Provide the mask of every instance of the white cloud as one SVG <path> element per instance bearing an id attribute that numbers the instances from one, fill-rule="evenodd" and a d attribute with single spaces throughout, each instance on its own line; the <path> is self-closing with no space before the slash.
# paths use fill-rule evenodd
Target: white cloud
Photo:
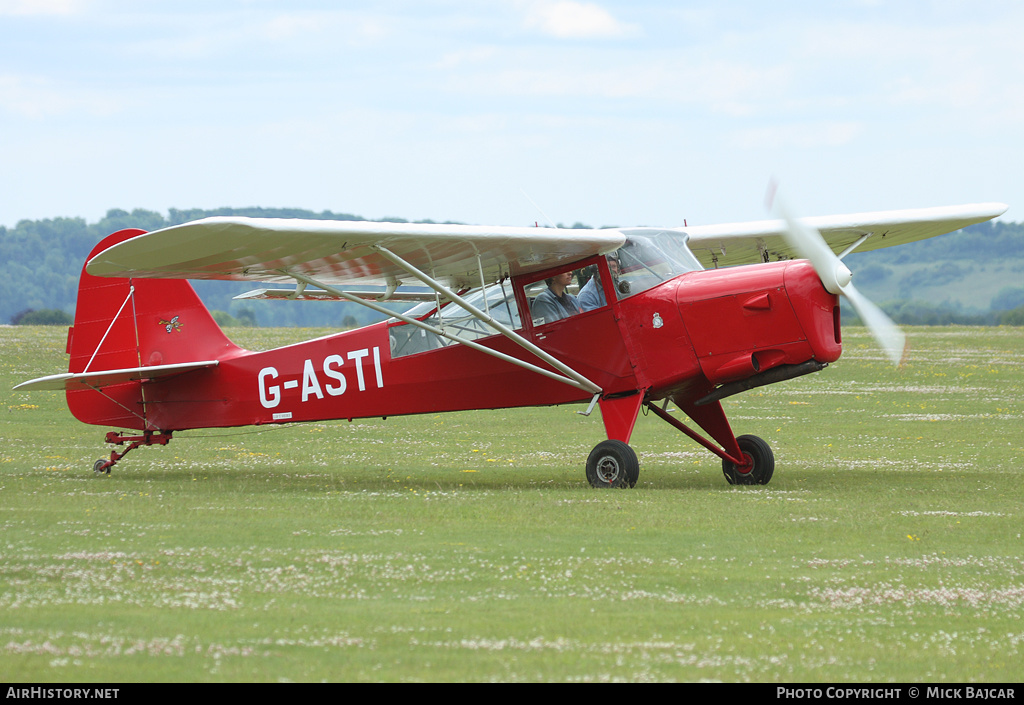
<path id="1" fill-rule="evenodd" d="M 7 15 L 19 16 L 40 15 L 63 16 L 77 14 L 85 9 L 86 0 L 0 0 L 0 16 Z"/>
<path id="2" fill-rule="evenodd" d="M 764 149 L 768 150 L 781 149 L 816 149 L 846 146 L 855 141 L 865 130 L 864 125 L 856 122 L 823 122 L 811 124 L 791 124 L 780 126 L 739 130 L 733 136 L 731 146 L 741 149 Z"/>
<path id="3" fill-rule="evenodd" d="M 749 117 L 758 115 L 770 107 L 793 79 L 785 68 L 724 60 L 707 60 L 701 57 L 661 53 L 626 59 L 618 57 L 589 57 L 586 63 L 572 57 L 545 58 L 535 61 L 517 56 L 450 76 L 445 86 L 449 91 L 467 96 L 521 96 L 564 99 L 585 98 L 637 101 L 648 115 L 665 110 L 682 110 L 678 117 L 717 115 L 733 117 Z"/>
<path id="4" fill-rule="evenodd" d="M 371 14 L 349 13 L 342 11 L 294 11 L 279 15 L 257 24 L 249 29 L 256 36 L 263 36 L 272 41 L 289 42 L 306 42 L 315 37 L 330 37 L 333 42 L 342 41 L 350 43 L 376 42 L 387 38 L 393 34 L 392 22 L 388 17 Z"/>
<path id="5" fill-rule="evenodd" d="M 558 38 L 596 38 L 628 36 L 638 33 L 639 27 L 619 21 L 606 10 L 594 3 L 578 2 L 574 0 L 537 0 L 526 5 L 526 25 Z"/>
<path id="6" fill-rule="evenodd" d="M 8 113 L 32 120 L 43 118 L 73 114 L 83 114 L 95 116 L 104 116 L 112 114 L 117 110 L 109 95 L 102 95 L 81 87 L 57 83 L 49 79 L 15 74 L 0 74 L 0 113 Z"/>
<path id="7" fill-rule="evenodd" d="M 448 71 L 468 66 L 472 67 L 493 59 L 498 56 L 498 48 L 491 46 L 477 47 L 447 53 L 432 66 L 436 69 Z"/>

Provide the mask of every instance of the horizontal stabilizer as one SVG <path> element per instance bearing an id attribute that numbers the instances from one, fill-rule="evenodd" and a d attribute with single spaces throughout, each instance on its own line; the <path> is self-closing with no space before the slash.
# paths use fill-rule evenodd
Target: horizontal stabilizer
<path id="1" fill-rule="evenodd" d="M 157 378 L 187 372 L 193 370 L 218 366 L 219 360 L 139 367 L 123 369 L 53 375 L 24 382 L 16 386 L 13 390 L 65 390 L 69 391 L 95 389 L 126 382 Z"/>

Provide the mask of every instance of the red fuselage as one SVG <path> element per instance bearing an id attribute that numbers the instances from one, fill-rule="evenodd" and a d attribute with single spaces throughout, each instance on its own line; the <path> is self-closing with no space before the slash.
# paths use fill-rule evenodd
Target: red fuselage
<path id="1" fill-rule="evenodd" d="M 408 324 L 392 321 L 264 352 L 247 352 L 216 336 L 197 300 L 185 303 L 164 288 L 173 283 L 165 280 L 134 280 L 134 337 L 125 323 L 123 360 L 107 360 L 105 367 L 126 367 L 133 357 L 143 365 L 218 358 L 218 366 L 158 380 L 126 383 L 102 390 L 68 392 L 69 406 L 77 418 L 88 423 L 151 430 L 173 430 L 582 402 L 591 397 L 584 391 L 456 343 L 392 359 L 392 338 Z M 841 353 L 837 297 L 827 292 L 808 262 L 794 261 L 686 273 L 606 306 L 534 328 L 526 315 L 519 333 L 601 387 L 605 398 L 642 391 L 648 400 L 670 397 L 684 405 L 706 394 L 717 385 L 739 380 L 781 365 L 835 361 Z M 81 309 L 71 336 L 72 371 L 81 371 L 98 343 L 102 324 L 83 322 Z M 477 340 L 489 347 L 544 367 L 533 355 L 500 334 Z M 105 309 L 114 309 L 123 294 L 111 293 Z M 94 321 L 111 320 L 114 310 L 93 314 Z M 108 288 L 125 280 L 95 280 Z"/>

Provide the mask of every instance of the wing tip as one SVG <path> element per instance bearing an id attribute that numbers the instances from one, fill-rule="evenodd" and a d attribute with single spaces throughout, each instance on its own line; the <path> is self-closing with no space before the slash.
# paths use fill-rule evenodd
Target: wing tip
<path id="1" fill-rule="evenodd" d="M 25 381 L 13 386 L 12 391 L 59 391 L 65 389 L 64 384 L 70 375 L 66 373 L 64 374 L 52 375 Z"/>
<path id="2" fill-rule="evenodd" d="M 990 207 L 995 211 L 992 216 L 993 218 L 998 217 L 1002 215 L 1009 209 L 1009 205 L 1004 203 L 998 202 L 991 202 L 993 203 L 984 204 Z"/>

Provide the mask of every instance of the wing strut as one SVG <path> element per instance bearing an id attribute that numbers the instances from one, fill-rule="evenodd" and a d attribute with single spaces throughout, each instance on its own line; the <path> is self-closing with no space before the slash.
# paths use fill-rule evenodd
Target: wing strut
<path id="1" fill-rule="evenodd" d="M 488 326 L 549 364 L 572 380 L 562 378 L 566 383 L 595 395 L 602 392 L 602 388 L 495 319 L 488 313 L 481 311 L 466 301 L 456 293 L 382 246 L 375 245 L 371 247 L 401 268 L 481 321 Z M 465 343 L 472 342 L 461 339 L 456 336 L 448 336 L 455 341 Z M 499 353 L 483 346 L 478 346 L 489 354 Z M 523 366 L 529 365 L 509 356 L 504 356 Z M 539 371 L 543 369 L 531 365 L 528 367 Z M 481 281 L 485 280 L 481 267 Z"/>
<path id="2" fill-rule="evenodd" d="M 562 373 L 560 374 L 498 351 L 403 314 L 397 313 L 380 305 L 332 287 L 298 273 L 282 270 L 278 270 L 296 280 L 322 289 L 334 295 L 362 305 L 390 317 L 395 317 L 404 322 L 523 368 L 564 383 L 591 394 L 601 394 L 602 388 L 485 313 L 474 307 L 448 288 L 382 247 L 377 247 L 383 255 L 441 295 L 480 320 L 486 325 L 519 345 Z"/>
<path id="3" fill-rule="evenodd" d="M 838 259 L 842 260 L 862 244 L 875 233 L 869 232 L 862 236 L 838 255 Z"/>

